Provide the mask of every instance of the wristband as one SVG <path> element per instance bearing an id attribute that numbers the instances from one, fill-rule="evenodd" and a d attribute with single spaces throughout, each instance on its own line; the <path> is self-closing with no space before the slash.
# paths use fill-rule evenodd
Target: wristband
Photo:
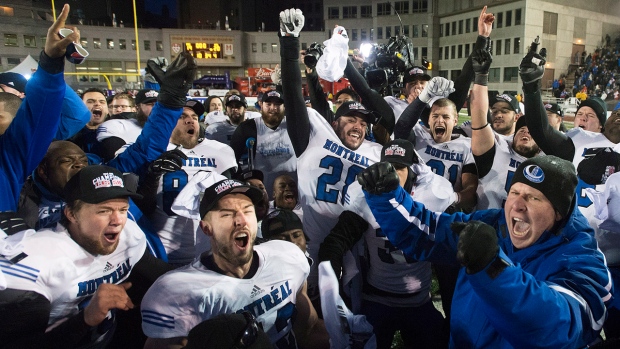
<path id="1" fill-rule="evenodd" d="M 474 84 L 477 84 L 483 86 L 487 86 L 488 84 L 488 72 L 486 73 L 476 73 L 475 75 Z"/>
<path id="2" fill-rule="evenodd" d="M 487 121 L 487 123 L 485 125 L 477 128 L 472 127 L 471 129 L 474 130 L 481 130 L 485 128 L 490 125 Z"/>

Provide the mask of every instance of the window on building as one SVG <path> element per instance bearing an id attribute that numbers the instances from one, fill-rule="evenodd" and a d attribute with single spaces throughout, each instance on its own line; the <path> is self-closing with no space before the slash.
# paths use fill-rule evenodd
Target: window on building
<path id="1" fill-rule="evenodd" d="M 328 19 L 339 19 L 339 8 L 337 7 L 328 7 Z"/>
<path id="2" fill-rule="evenodd" d="M 496 23 L 496 28 L 502 28 L 503 26 L 503 12 L 500 12 L 496 14 L 496 18 L 495 25 Z"/>
<path id="3" fill-rule="evenodd" d="M 150 51 L 151 49 L 151 45 L 150 40 L 144 40 L 144 50 L 146 51 Z"/>
<path id="4" fill-rule="evenodd" d="M 41 36 L 40 39 L 41 47 L 45 47 L 46 41 L 46 36 Z M 85 48 L 86 48 L 83 44 L 82 46 Z M 85 40 L 87 39 L 83 39 L 81 40 Z"/>
<path id="5" fill-rule="evenodd" d="M 503 82 L 517 82 L 518 80 L 518 67 L 505 67 L 504 70 L 504 77 Z"/>
<path id="6" fill-rule="evenodd" d="M 352 29 L 351 32 L 351 40 L 353 41 L 357 41 L 358 39 L 358 30 L 356 29 Z"/>
<path id="7" fill-rule="evenodd" d="M 400 31 L 401 27 L 399 26 L 395 26 L 394 29 L 394 34 L 395 36 L 399 36 L 400 35 Z"/>
<path id="8" fill-rule="evenodd" d="M 136 50 L 136 41 L 134 40 L 131 41 L 132 50 Z"/>
<path id="9" fill-rule="evenodd" d="M 502 40 L 496 40 L 496 44 L 495 46 L 496 50 L 495 55 L 497 56 L 501 55 L 502 51 Z"/>
<path id="10" fill-rule="evenodd" d="M 391 26 L 386 26 L 385 31 L 385 37 L 386 39 L 391 37 Z"/>
<path id="11" fill-rule="evenodd" d="M 377 6 L 377 16 L 390 15 L 391 13 L 390 8 L 390 4 L 388 3 L 378 3 Z"/>
<path id="12" fill-rule="evenodd" d="M 515 25 L 521 25 L 521 20 L 522 10 L 520 9 L 516 9 L 515 12 Z"/>
<path id="13" fill-rule="evenodd" d="M 512 24 L 512 11 L 510 10 L 511 11 L 506 11 L 505 25 L 506 27 L 510 27 Z"/>
<path id="14" fill-rule="evenodd" d="M 412 9 L 412 13 L 424 13 L 428 11 L 428 0 L 414 0 L 413 3 Z"/>
<path id="15" fill-rule="evenodd" d="M 463 57 L 462 54 L 463 56 L 463 45 L 461 44 L 459 44 L 457 50 L 457 58 L 459 58 L 459 59 Z"/>
<path id="16" fill-rule="evenodd" d="M 413 38 L 417 38 L 419 35 L 419 30 L 418 25 L 412 25 L 412 36 Z"/>
<path id="17" fill-rule="evenodd" d="M 413 50 L 414 59 L 419 59 L 418 52 L 419 52 L 418 47 L 414 47 Z"/>
<path id="18" fill-rule="evenodd" d="M 450 79 L 454 80 L 461 75 L 461 71 L 460 69 L 458 70 L 452 70 L 450 71 L 451 77 Z"/>
<path id="19" fill-rule="evenodd" d="M 267 44 L 265 43 L 261 43 L 262 54 L 263 53 L 267 53 Z"/>
<path id="20" fill-rule="evenodd" d="M 366 41 L 367 39 L 367 29 L 360 29 L 360 40 L 362 41 Z"/>
<path id="21" fill-rule="evenodd" d="M 372 6 L 370 5 L 361 6 L 360 9 L 361 18 L 372 18 Z"/>
<path id="22" fill-rule="evenodd" d="M 505 39 L 504 42 L 504 54 L 510 54 L 511 40 L 512 39 Z"/>
<path id="23" fill-rule="evenodd" d="M 439 54 L 438 56 L 440 60 L 443 58 L 443 47 L 439 47 Z"/>
<path id="24" fill-rule="evenodd" d="M 467 57 L 469 56 L 470 52 L 470 44 L 465 44 L 464 47 L 464 56 Z"/>
<path id="25" fill-rule="evenodd" d="M 488 78 L 488 82 L 500 82 L 500 68 L 490 68 L 489 71 Z"/>
<path id="26" fill-rule="evenodd" d="M 449 55 L 450 49 L 449 51 L 449 46 L 446 46 L 444 50 L 444 59 L 447 59 L 445 60 L 449 59 Z"/>
<path id="27" fill-rule="evenodd" d="M 513 43 L 513 54 L 516 54 L 520 53 L 520 38 L 514 38 Z"/>
<path id="28" fill-rule="evenodd" d="M 7 46 L 18 46 L 17 34 L 6 34 L 5 32 L 4 37 L 4 45 Z"/>
<path id="29" fill-rule="evenodd" d="M 24 46 L 27 47 L 36 47 L 36 36 L 32 35 L 24 35 Z"/>
<path id="30" fill-rule="evenodd" d="M 457 33 L 456 28 L 456 24 L 457 22 L 455 21 L 451 23 L 452 31 L 451 30 L 452 35 L 456 35 Z"/>
<path id="31" fill-rule="evenodd" d="M 343 18 L 357 18 L 357 6 L 344 6 L 343 9 Z"/>
<path id="32" fill-rule="evenodd" d="M 421 50 L 421 57 L 426 59 L 427 56 L 428 58 L 428 48 L 426 47 L 422 47 Z"/>
<path id="33" fill-rule="evenodd" d="M 404 27 L 403 25 L 403 35 L 408 36 L 409 36 L 410 31 L 409 30 L 409 25 L 405 25 Z"/>
<path id="34" fill-rule="evenodd" d="M 11 68 L 20 64 L 21 62 L 19 58 L 14 58 L 8 57 L 7 60 L 7 64 L 9 68 Z"/>
<path id="35" fill-rule="evenodd" d="M 253 53 L 257 53 L 257 43 L 252 43 L 251 45 L 251 49 Z"/>
<path id="36" fill-rule="evenodd" d="M 374 28 L 372 28 L 371 27 L 370 32 L 369 40 L 372 41 L 374 40 Z"/>
<path id="37" fill-rule="evenodd" d="M 14 16 L 14 11 L 12 7 L 0 6 L 0 16 Z"/>
<path id="38" fill-rule="evenodd" d="M 439 33 L 440 37 L 443 37 L 444 35 L 444 28 L 443 24 L 440 24 L 439 27 L 439 31 L 440 29 Z"/>
<path id="39" fill-rule="evenodd" d="M 377 30 L 377 39 L 383 39 L 383 29 L 382 27 L 378 27 Z"/>
<path id="40" fill-rule="evenodd" d="M 478 30 L 478 24 L 477 20 L 478 20 L 477 18 L 473 18 L 472 21 L 473 26 L 472 31 L 473 32 L 477 32 Z"/>
<path id="41" fill-rule="evenodd" d="M 451 59 L 455 59 L 456 57 L 456 45 L 452 45 L 451 48 Z"/>
<path id="42" fill-rule="evenodd" d="M 463 26 L 464 22 L 463 20 L 459 20 L 458 25 L 458 34 L 463 34 Z"/>
<path id="43" fill-rule="evenodd" d="M 467 18 L 469 19 L 466 19 L 465 24 L 465 32 L 468 33 L 470 32 L 471 19 Z"/>
<path id="44" fill-rule="evenodd" d="M 163 51 L 163 42 L 161 41 L 156 41 L 156 50 L 159 51 Z"/>
<path id="45" fill-rule="evenodd" d="M 122 50 L 126 50 L 126 39 L 119 39 L 119 49 Z"/>
<path id="46" fill-rule="evenodd" d="M 102 48 L 101 47 L 101 42 L 99 38 L 93 38 L 93 48 L 98 49 Z"/>
<path id="47" fill-rule="evenodd" d="M 112 39 L 106 39 L 106 45 L 107 49 L 114 49 L 115 43 L 114 45 L 114 40 Z"/>
<path id="48" fill-rule="evenodd" d="M 278 51 L 278 47 L 276 43 L 272 43 L 271 45 L 271 49 L 272 53 L 277 53 Z"/>
<path id="49" fill-rule="evenodd" d="M 543 33 L 548 34 L 557 35 L 557 28 L 558 14 L 556 13 L 549 12 L 545 11 L 543 14 Z"/>
<path id="50" fill-rule="evenodd" d="M 421 33 L 421 37 L 428 37 L 428 24 L 422 24 L 421 29 L 422 29 Z"/>
<path id="51" fill-rule="evenodd" d="M 439 72 L 439 76 L 444 78 L 448 79 L 448 71 L 446 70 L 440 70 Z"/>
<path id="52" fill-rule="evenodd" d="M 398 12 L 400 14 L 408 14 L 409 12 L 409 1 L 397 1 L 394 3 L 394 7 L 397 13 Z"/>

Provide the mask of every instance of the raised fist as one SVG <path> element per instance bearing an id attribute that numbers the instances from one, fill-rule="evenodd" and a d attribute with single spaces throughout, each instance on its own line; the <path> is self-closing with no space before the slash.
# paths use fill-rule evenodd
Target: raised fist
<path id="1" fill-rule="evenodd" d="M 300 9 L 291 8 L 280 12 L 280 31 L 282 36 L 291 36 L 298 37 L 300 32 L 304 25 L 305 19 L 303 14 Z"/>
<path id="2" fill-rule="evenodd" d="M 377 195 L 395 190 L 400 184 L 400 180 L 393 166 L 388 162 L 380 162 L 374 164 L 367 168 L 357 175 L 357 179 L 364 191 Z"/>

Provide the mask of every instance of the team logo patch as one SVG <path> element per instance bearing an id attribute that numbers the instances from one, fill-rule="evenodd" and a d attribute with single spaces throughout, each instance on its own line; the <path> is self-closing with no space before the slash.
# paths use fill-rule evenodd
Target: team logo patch
<path id="1" fill-rule="evenodd" d="M 524 168 L 523 172 L 525 177 L 530 181 L 534 183 L 540 183 L 544 181 L 545 175 L 543 171 L 539 166 L 533 165 L 529 165 Z"/>
<path id="2" fill-rule="evenodd" d="M 356 102 L 349 105 L 349 110 L 366 110 L 366 108 L 360 103 Z"/>
<path id="3" fill-rule="evenodd" d="M 270 97 L 274 97 L 281 98 L 281 96 L 279 92 L 275 91 L 269 91 L 268 93 L 267 91 L 267 96 Z"/>
<path id="4" fill-rule="evenodd" d="M 172 51 L 176 54 L 178 54 L 181 50 L 181 45 L 178 43 L 173 43 L 172 46 Z"/>
<path id="5" fill-rule="evenodd" d="M 545 109 L 547 109 L 547 110 L 552 108 L 552 105 L 548 103 L 544 105 Z"/>
<path id="6" fill-rule="evenodd" d="M 95 189 L 115 187 L 124 187 L 123 179 L 111 173 L 107 172 L 109 173 L 104 173 L 100 176 L 94 179 L 93 180 L 93 184 Z"/>
<path id="7" fill-rule="evenodd" d="M 497 98 L 500 99 L 506 100 L 507 102 L 511 102 L 513 98 L 510 96 L 506 94 L 500 94 L 502 95 L 498 95 Z"/>
<path id="8" fill-rule="evenodd" d="M 154 90 L 150 90 L 145 93 L 145 97 L 150 98 L 158 97 L 158 92 Z"/>
<path id="9" fill-rule="evenodd" d="M 423 75 L 424 73 L 424 71 L 422 69 L 418 68 L 414 68 L 409 71 L 409 75 Z"/>
<path id="10" fill-rule="evenodd" d="M 397 145 L 393 145 L 388 148 L 385 151 L 384 155 L 387 156 L 400 156 L 404 157 L 406 154 L 406 150 L 403 148 Z"/>
<path id="11" fill-rule="evenodd" d="M 233 95 L 235 94 L 228 96 L 228 101 L 241 101 L 241 98 L 237 95 Z"/>
<path id="12" fill-rule="evenodd" d="M 242 183 L 235 180 L 225 180 L 214 189 L 217 195 L 218 195 L 225 191 L 229 190 L 233 188 L 238 187 L 243 185 Z"/>

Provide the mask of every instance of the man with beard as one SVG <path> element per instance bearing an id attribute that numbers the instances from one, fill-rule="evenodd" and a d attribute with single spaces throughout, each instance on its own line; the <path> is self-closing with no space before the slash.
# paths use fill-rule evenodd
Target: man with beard
<path id="1" fill-rule="evenodd" d="M 91 114 L 90 120 L 88 122 L 81 130 L 68 140 L 79 146 L 86 153 L 99 153 L 99 143 L 97 140 L 97 130 L 102 123 L 108 118 L 108 106 L 104 92 L 97 88 L 89 88 L 82 94 L 82 99 Z"/>
<path id="2" fill-rule="evenodd" d="M 158 92 L 154 90 L 140 90 L 136 98 L 139 98 L 139 103 L 137 109 L 133 97 L 126 93 L 120 93 L 114 96 L 111 103 L 112 109 L 111 119 L 103 123 L 97 131 L 97 139 L 99 143 L 99 154 L 105 161 L 109 161 L 128 146 L 134 143 L 142 131 L 154 104 L 157 99 Z"/>
<path id="3" fill-rule="evenodd" d="M 284 100 L 280 91 L 272 90 L 264 93 L 261 99 L 261 117 L 242 122 L 233 134 L 230 144 L 234 151 L 240 170 L 244 171 L 254 169 L 262 171 L 265 177 L 264 183 L 268 193 L 271 193 L 274 179 L 281 174 L 287 174 L 296 179 L 296 158 L 288 131 L 287 120 L 285 113 Z"/>
<path id="4" fill-rule="evenodd" d="M 0 292 L 0 336 L 3 345 L 18 348 L 64 347 L 71 348 L 107 344 L 125 328 L 137 326 L 130 322 L 117 325 L 120 318 L 129 319 L 126 312 L 138 305 L 143 294 L 156 279 L 171 268 L 151 255 L 147 248 L 145 235 L 133 221 L 127 219 L 130 198 L 140 197 L 130 190 L 122 173 L 111 167 L 95 165 L 86 167 L 75 174 L 67 184 L 63 193 L 66 202 L 61 223 L 56 228 L 39 230 L 36 234 L 18 233 L 20 242 L 17 249 L 3 249 L 0 259 L 8 287 Z M 128 347 L 139 347 L 143 342 L 138 331 L 134 331 L 122 344 Z M 118 343 L 109 346 L 117 347 Z"/>
<path id="5" fill-rule="evenodd" d="M 480 183 L 477 190 L 478 198 L 477 209 L 502 208 L 506 199 L 511 181 L 516 169 L 523 161 L 539 154 L 540 150 L 530 134 L 524 117 L 519 118 L 516 123 L 516 131 L 511 142 L 492 130 L 487 120 L 488 106 L 488 73 L 492 60 L 491 54 L 485 50 L 478 50 L 473 53 L 473 68 L 475 72 L 474 85 L 470 97 L 472 118 L 471 123 L 472 130 L 471 145 L 478 172 Z"/>
<path id="6" fill-rule="evenodd" d="M 351 101 L 345 102 L 337 109 L 334 121 L 330 124 L 317 112 L 306 107 L 301 91 L 301 76 L 299 68 L 299 34 L 303 26 L 304 18 L 301 10 L 290 9 L 282 12 L 280 16 L 280 48 L 283 90 L 288 92 L 284 102 L 288 115 L 288 131 L 298 162 L 299 172 L 303 179 L 297 183 L 303 214 L 303 222 L 304 230 L 308 236 L 308 252 L 313 260 L 317 260 L 319 247 L 331 227 L 335 226 L 346 202 L 350 199 L 348 191 L 350 185 L 361 170 L 380 159 L 381 145 L 365 140 L 368 125 L 375 122 L 373 114 L 358 102 Z M 318 266 L 313 266 L 309 278 L 309 293 L 313 300 L 318 300 Z"/>
<path id="7" fill-rule="evenodd" d="M 516 96 L 504 94 L 502 94 L 495 97 L 495 100 L 491 106 L 491 111 L 492 119 L 491 126 L 493 131 L 510 142 L 516 130 L 516 122 L 518 118 L 518 114 L 520 113 L 519 103 Z"/>
<path id="8" fill-rule="evenodd" d="M 145 201 L 141 208 L 149 220 L 151 228 L 157 233 L 164 247 L 170 263 L 176 265 L 184 265 L 190 263 L 195 257 L 209 248 L 206 239 L 201 239 L 202 234 L 199 228 L 199 222 L 176 214 L 171 210 L 171 206 L 178 195 L 192 177 L 199 171 L 212 171 L 229 178 L 236 170 L 236 163 L 234 159 L 234 153 L 230 147 L 219 142 L 202 138 L 199 117 L 204 111 L 202 104 L 190 99 L 186 104 L 176 126 L 172 132 L 167 150 L 157 161 L 152 164 L 140 191 L 148 197 L 155 196 L 152 200 Z M 164 162 L 174 162 L 174 168 L 165 168 Z M 144 187 L 149 188 L 148 194 L 144 191 Z"/>
<path id="9" fill-rule="evenodd" d="M 209 124 L 206 129 L 205 134 L 205 138 L 218 141 L 228 145 L 232 144 L 231 143 L 232 136 L 238 126 L 245 121 L 245 114 L 247 106 L 247 103 L 243 94 L 239 93 L 234 93 L 225 98 L 226 113 L 229 119 L 222 121 Z"/>
<path id="10" fill-rule="evenodd" d="M 329 347 L 328 337 L 323 324 L 318 318 L 306 294 L 305 280 L 309 270 L 309 265 L 302 251 L 296 246 L 288 242 L 274 240 L 255 246 L 254 242 L 257 234 L 257 221 L 254 207 L 261 199 L 263 195 L 259 189 L 236 180 L 228 179 L 219 181 L 207 188 L 200 203 L 201 229 L 209 237 L 212 248 L 212 254 L 206 253 L 189 265 L 165 274 L 149 290 L 142 301 L 143 331 L 149 338 L 144 348 L 175 348 L 186 344 L 188 334 L 192 328 L 204 321 L 221 314 L 248 311 L 259 321 L 275 348 L 296 348 L 298 343 L 312 343 L 313 348 Z M 294 325 L 293 316 L 296 312 Z"/>

